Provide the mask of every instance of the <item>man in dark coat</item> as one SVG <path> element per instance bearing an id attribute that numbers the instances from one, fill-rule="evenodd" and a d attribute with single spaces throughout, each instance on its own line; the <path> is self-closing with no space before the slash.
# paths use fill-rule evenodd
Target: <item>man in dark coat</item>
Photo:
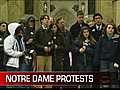
<path id="1" fill-rule="evenodd" d="M 99 13 L 95 13 L 93 16 L 93 19 L 95 22 L 94 26 L 91 27 L 91 33 L 95 40 L 98 41 L 99 38 L 102 34 L 103 27 L 106 25 L 101 21 L 103 20 L 103 16 Z M 95 65 L 94 67 L 93 65 L 93 71 L 95 71 L 99 72 L 100 66 L 99 65 Z M 99 86 L 94 86 L 93 84 L 93 88 L 96 87 L 94 88 L 99 88 Z"/>
<path id="2" fill-rule="evenodd" d="M 70 31 L 72 34 L 74 40 L 76 40 L 76 38 L 77 38 L 80 31 L 83 26 L 85 26 L 89 27 L 89 25 L 84 22 L 84 13 L 82 11 L 78 11 L 77 14 L 77 19 L 76 23 L 71 26 Z M 73 58 L 72 63 L 72 67 L 73 71 L 78 71 L 77 63 L 76 62 L 75 57 L 76 57 L 74 53 L 72 53 L 72 60 Z"/>
<path id="3" fill-rule="evenodd" d="M 103 20 L 103 16 L 99 13 L 95 13 L 93 16 L 93 19 L 95 22 L 94 26 L 91 27 L 91 31 L 92 35 L 95 39 L 97 42 L 98 40 L 98 39 L 102 34 L 103 27 L 106 25 L 101 21 Z"/>

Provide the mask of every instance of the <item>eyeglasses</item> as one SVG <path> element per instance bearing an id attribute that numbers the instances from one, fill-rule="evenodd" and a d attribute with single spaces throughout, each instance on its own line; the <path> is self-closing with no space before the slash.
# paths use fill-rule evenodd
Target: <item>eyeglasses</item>
<path id="1" fill-rule="evenodd" d="M 48 18 L 44 18 L 44 19 L 48 19 L 49 20 Z"/>
<path id="2" fill-rule="evenodd" d="M 109 30 L 110 28 L 115 29 L 113 27 L 107 27 Z"/>
<path id="3" fill-rule="evenodd" d="M 0 25 L 3 27 L 8 27 L 5 25 Z"/>

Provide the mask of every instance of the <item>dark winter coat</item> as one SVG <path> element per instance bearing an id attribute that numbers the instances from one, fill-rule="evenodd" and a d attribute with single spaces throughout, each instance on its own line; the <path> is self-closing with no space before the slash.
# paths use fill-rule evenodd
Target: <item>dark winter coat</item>
<path id="1" fill-rule="evenodd" d="M 102 34 L 103 27 L 106 25 L 103 23 L 102 22 L 102 27 L 98 32 L 96 25 L 97 24 L 93 24 L 95 25 L 90 28 L 91 29 L 91 33 L 95 40 L 98 41 L 99 38 Z"/>
<path id="2" fill-rule="evenodd" d="M 52 30 L 48 29 L 48 30 L 43 29 L 42 25 L 39 29 L 35 30 L 34 39 L 33 45 L 34 45 L 35 50 L 37 54 L 38 55 L 47 56 L 45 55 L 49 56 L 47 55 L 52 55 L 52 52 L 46 52 L 44 51 L 44 47 L 47 46 L 51 47 L 52 50 L 53 48 L 52 42 L 53 38 L 53 34 Z M 48 44 L 50 41 L 50 45 Z"/>
<path id="3" fill-rule="evenodd" d="M 113 39 L 110 39 L 106 36 L 100 36 L 100 37 L 97 44 L 95 54 L 94 60 L 94 64 L 98 65 L 100 61 L 101 60 L 110 61 L 118 63 L 120 63 L 120 39 L 119 35 L 113 35 L 115 36 L 111 38 Z"/>
<path id="4" fill-rule="evenodd" d="M 78 35 L 80 32 L 81 28 L 84 26 L 90 27 L 88 26 L 89 25 L 84 22 L 82 23 L 82 27 L 80 25 L 78 22 L 78 20 L 76 23 L 71 26 L 70 30 L 73 36 L 74 40 L 78 37 Z"/>
<path id="5" fill-rule="evenodd" d="M 80 45 L 80 40 L 75 40 L 72 45 L 72 53 L 73 51 L 76 55 L 76 59 L 78 63 L 78 66 L 80 62 L 81 63 L 85 65 L 92 65 L 93 63 L 93 59 L 95 52 L 95 48 L 96 46 L 91 44 L 91 45 L 86 47 L 86 51 L 84 53 L 80 53 L 79 51 L 81 47 L 82 49 L 82 45 Z"/>
<path id="6" fill-rule="evenodd" d="M 33 49 L 34 45 L 33 47 L 33 43 L 30 44 L 26 44 L 26 43 L 29 39 L 33 39 L 33 35 L 35 30 L 35 18 L 32 16 L 31 16 L 27 18 L 25 23 L 25 27 L 27 27 L 23 30 L 25 30 L 24 39 L 25 45 L 27 49 Z M 32 28 L 30 28 L 29 23 L 29 21 L 32 19 L 34 22 L 34 27 Z"/>
<path id="7" fill-rule="evenodd" d="M 65 51 L 65 55 L 67 55 L 71 50 L 71 46 L 73 42 L 73 37 L 71 32 L 67 30 L 63 32 L 62 30 L 62 33 L 65 38 L 66 46 Z"/>
<path id="8" fill-rule="evenodd" d="M 4 52 L 3 48 L 3 44 L 4 40 L 8 35 L 5 33 L 0 31 L 0 62 L 2 60 L 3 61 Z"/>

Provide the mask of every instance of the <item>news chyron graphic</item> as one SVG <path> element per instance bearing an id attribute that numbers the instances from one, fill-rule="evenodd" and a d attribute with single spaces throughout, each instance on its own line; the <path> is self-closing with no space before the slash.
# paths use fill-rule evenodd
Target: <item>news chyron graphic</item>
<path id="1" fill-rule="evenodd" d="M 0 72 L 0 77 L 3 77 L 0 80 L 0 85 L 88 85 L 90 84 L 95 85 L 99 85 L 99 81 L 101 76 L 100 73 L 92 73 L 94 72 L 90 73 L 86 72 L 85 73 L 79 72 L 81 73 L 77 72 Z"/>

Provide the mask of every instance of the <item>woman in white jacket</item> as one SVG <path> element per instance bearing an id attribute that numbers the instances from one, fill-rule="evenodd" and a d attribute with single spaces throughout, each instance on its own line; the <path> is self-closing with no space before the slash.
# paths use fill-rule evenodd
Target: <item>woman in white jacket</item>
<path id="1" fill-rule="evenodd" d="M 23 35 L 22 37 L 23 31 L 23 29 L 21 25 L 17 23 L 12 23 L 8 25 L 8 30 L 10 34 L 9 36 L 5 38 L 4 43 L 4 50 L 5 54 L 9 57 L 8 58 L 6 61 L 6 65 L 5 63 L 6 66 L 6 70 L 9 72 L 13 71 L 17 72 L 18 71 L 22 71 L 23 69 L 22 70 L 22 65 L 25 59 L 25 56 L 28 52 L 28 50 L 25 50 L 25 46 L 23 40 Z M 14 86 L 9 86 L 9 88 L 17 88 Z"/>

